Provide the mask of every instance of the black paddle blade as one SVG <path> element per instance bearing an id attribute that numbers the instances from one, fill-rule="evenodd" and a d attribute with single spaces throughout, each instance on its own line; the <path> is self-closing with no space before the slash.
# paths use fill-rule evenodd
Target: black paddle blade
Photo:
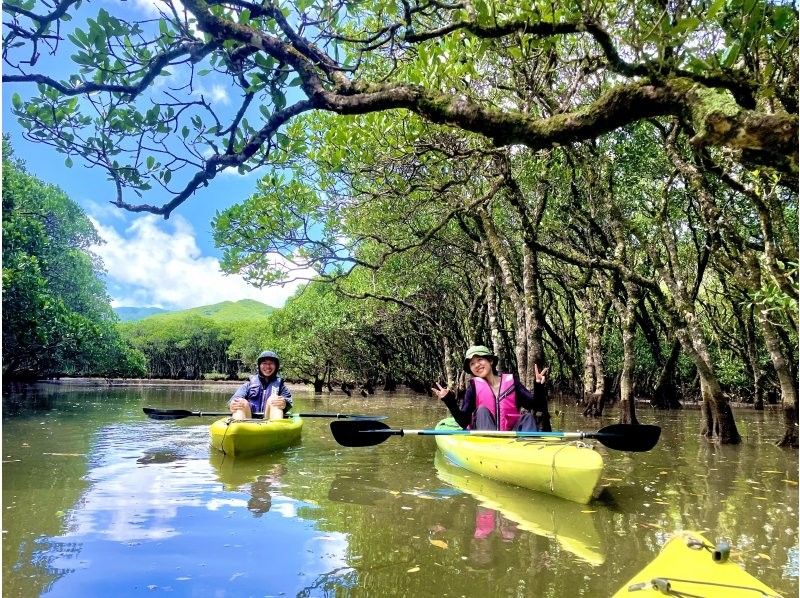
<path id="1" fill-rule="evenodd" d="M 144 407 L 143 411 L 149 418 L 159 420 L 170 420 L 186 418 L 196 414 L 188 410 L 172 409 L 158 409 L 150 407 Z"/>
<path id="2" fill-rule="evenodd" d="M 598 432 L 586 433 L 586 437 L 596 439 L 606 447 L 616 450 L 634 452 L 645 452 L 651 450 L 657 443 L 660 437 L 661 428 L 655 425 L 635 424 L 615 424 L 601 428 Z"/>
<path id="3" fill-rule="evenodd" d="M 378 421 L 372 420 L 350 419 L 352 420 L 336 420 L 331 422 L 330 426 L 332 434 L 337 443 L 343 446 L 352 447 L 358 447 L 373 446 L 383 442 L 393 435 L 401 433 L 399 431 L 391 430 L 389 426 Z"/>

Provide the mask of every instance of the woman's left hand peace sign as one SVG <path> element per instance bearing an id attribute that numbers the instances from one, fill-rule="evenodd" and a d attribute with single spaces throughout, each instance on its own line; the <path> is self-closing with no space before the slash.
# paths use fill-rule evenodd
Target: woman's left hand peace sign
<path id="1" fill-rule="evenodd" d="M 431 388 L 432 393 L 441 400 L 445 398 L 450 392 L 447 387 L 443 387 L 437 382 L 434 387 Z"/>
<path id="2" fill-rule="evenodd" d="M 534 364 L 535 382 L 539 384 L 546 384 L 546 375 L 549 370 L 549 367 L 546 367 L 541 370 L 540 371 L 538 365 Z"/>

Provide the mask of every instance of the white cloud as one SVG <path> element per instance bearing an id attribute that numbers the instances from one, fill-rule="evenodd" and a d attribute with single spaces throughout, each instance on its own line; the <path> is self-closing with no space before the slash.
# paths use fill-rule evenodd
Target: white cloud
<path id="1" fill-rule="evenodd" d="M 114 306 L 154 306 L 170 309 L 181 309 L 212 304 L 227 300 L 254 299 L 275 307 L 281 307 L 303 281 L 289 283 L 282 287 L 257 289 L 247 284 L 241 277 L 233 275 L 227 276 L 221 273 L 218 258 L 203 255 L 197 244 L 193 227 L 186 219 L 178 215 L 165 222 L 153 214 L 136 218 L 122 233 L 92 217 L 92 221 L 105 244 L 91 248 L 103 260 L 107 274 L 108 289 Z M 268 256 L 274 260 L 281 260 L 280 256 Z"/>
<path id="2" fill-rule="evenodd" d="M 212 104 L 226 105 L 230 105 L 230 97 L 227 89 L 223 85 L 217 84 L 212 84 L 210 89 L 206 88 L 204 85 L 195 83 L 194 89 L 192 93 L 197 96 L 202 96 L 207 102 L 210 100 Z"/>
<path id="3" fill-rule="evenodd" d="M 162 0 L 134 0 L 133 5 L 140 10 L 149 16 L 159 16 L 164 11 L 171 12 L 167 3 Z M 183 11 L 183 5 L 179 2 L 176 1 L 171 3 L 178 9 L 179 13 Z"/>
<path id="4" fill-rule="evenodd" d="M 118 222 L 124 222 L 126 218 L 126 212 L 112 204 L 110 201 L 100 202 L 90 199 L 83 199 L 82 204 L 86 209 L 85 211 L 94 217 L 94 223 L 97 219 L 110 220 L 114 220 Z"/>
<path id="5" fill-rule="evenodd" d="M 210 93 L 212 98 L 215 103 L 221 103 L 225 105 L 229 104 L 229 95 L 227 90 L 223 86 L 218 84 L 213 84 Z"/>

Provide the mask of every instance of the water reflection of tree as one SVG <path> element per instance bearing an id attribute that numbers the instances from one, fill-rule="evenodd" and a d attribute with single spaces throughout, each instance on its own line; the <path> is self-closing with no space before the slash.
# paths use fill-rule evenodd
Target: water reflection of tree
<path id="1" fill-rule="evenodd" d="M 349 567 L 341 567 L 329 572 L 324 573 L 316 577 L 313 583 L 299 591 L 296 595 L 297 598 L 306 598 L 312 596 L 316 597 L 321 596 L 327 597 L 340 595 L 347 590 L 358 587 L 358 572 Z M 382 595 L 392 594 L 388 588 Z"/>

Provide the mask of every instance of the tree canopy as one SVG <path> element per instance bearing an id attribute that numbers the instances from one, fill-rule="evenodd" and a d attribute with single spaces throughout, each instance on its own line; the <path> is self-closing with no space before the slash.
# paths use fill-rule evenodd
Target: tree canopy
<path id="1" fill-rule="evenodd" d="M 729 0 L 674 2 L 519 1 L 469 0 L 465 2 L 368 0 L 253 2 L 246 0 L 190 0 L 159 3 L 159 18 L 132 18 L 103 9 L 76 26 L 71 17 L 89 11 L 83 0 L 5 2 L 4 82 L 38 84 L 39 94 L 27 101 L 14 94 L 14 110 L 30 137 L 106 170 L 116 190 L 115 204 L 128 209 L 168 215 L 227 167 L 245 172 L 270 163 L 275 150 L 305 151 L 304 135 L 285 127 L 298 115 L 315 111 L 349 115 L 405 109 L 429 121 L 488 138 L 496 148 L 517 144 L 536 150 L 593 139 L 643 119 L 674 115 L 687 127 L 693 146 L 714 148 L 714 156 L 728 168 L 737 163 L 773 167 L 789 185 L 797 182 L 797 14 L 794 6 L 760 0 Z M 59 79 L 39 67 L 43 53 L 63 51 L 68 46 L 77 70 Z M 234 109 L 223 110 L 205 92 L 215 81 L 238 93 Z M 155 199 L 142 203 L 129 196 L 131 192 Z"/>
<path id="2" fill-rule="evenodd" d="M 3 375 L 13 378 L 20 376 L 76 375 L 137 376 L 145 373 L 143 356 L 124 342 L 115 328 L 116 318 L 110 306 L 102 280 L 99 260 L 88 249 L 99 241 L 95 229 L 82 210 L 59 189 L 44 183 L 27 172 L 21 162 L 14 159 L 10 144 L 4 138 L 3 162 Z"/>

